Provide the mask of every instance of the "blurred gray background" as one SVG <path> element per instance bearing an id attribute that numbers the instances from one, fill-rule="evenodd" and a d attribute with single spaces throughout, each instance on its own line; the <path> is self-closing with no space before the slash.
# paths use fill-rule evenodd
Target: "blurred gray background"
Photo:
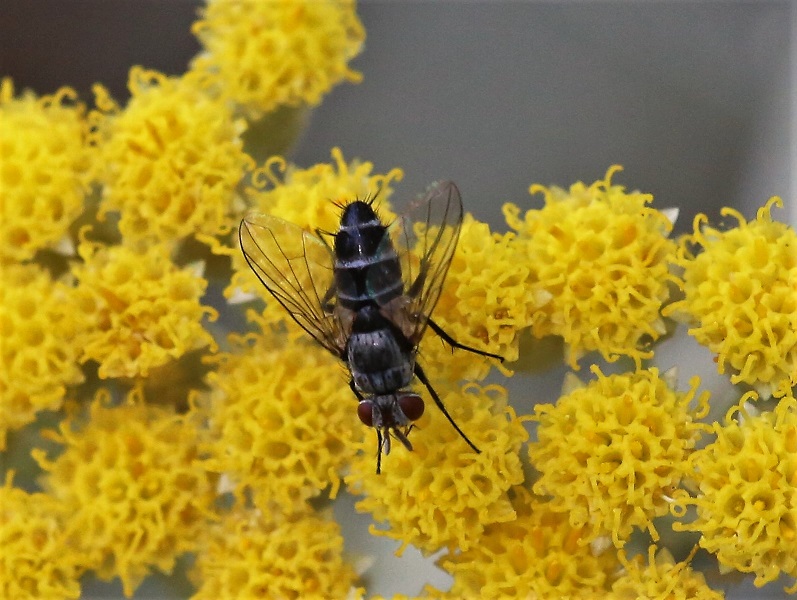
<path id="1" fill-rule="evenodd" d="M 450 178 L 459 183 L 467 209 L 503 231 L 500 206 L 507 201 L 538 208 L 543 202 L 526 191 L 532 182 L 567 186 L 578 180 L 593 182 L 614 162 L 626 168 L 614 181 L 655 195 L 655 207 L 681 207 L 678 231 L 690 230 L 694 213 L 704 212 L 717 221 L 721 205 L 736 206 L 749 218 L 771 195 L 783 196 L 787 211 L 775 211 L 775 219 L 797 222 L 797 1 L 749 2 L 434 3 L 364 2 L 358 9 L 368 35 L 363 53 L 353 63 L 364 75 L 363 84 L 338 86 L 314 113 L 291 158 L 303 166 L 329 160 L 330 147 L 341 146 L 346 157 L 373 161 L 378 172 L 400 165 L 406 174 L 394 197 L 399 206 L 435 179 Z M 123 100 L 128 67 L 136 63 L 178 75 L 199 48 L 189 31 L 199 3 L 180 0 L 2 0 L 0 11 L 0 75 L 12 75 L 17 85 L 48 94 L 62 85 L 73 85 L 88 100 L 91 83 L 101 81 Z M 372 593 L 418 593 L 425 580 L 445 588 L 448 578 L 410 549 L 401 560 L 392 556 L 397 544 L 368 535 L 369 516 L 353 513 L 353 499 L 344 495 L 334 510 L 346 524 L 347 550 L 377 558 L 369 573 Z M 681 387 L 696 373 L 721 404 L 732 402 L 738 395 L 716 371 L 711 355 L 680 331 L 658 348 L 656 363 L 664 369 L 679 364 Z M 555 400 L 566 369 L 560 368 L 503 380 L 526 413 L 533 402 Z M 778 583 L 754 591 L 748 579 L 741 587 L 731 586 L 728 598 L 783 597 Z M 161 598 L 175 583 L 154 579 L 135 596 Z M 118 595 L 115 585 L 97 584 L 89 594 L 97 598 Z"/>

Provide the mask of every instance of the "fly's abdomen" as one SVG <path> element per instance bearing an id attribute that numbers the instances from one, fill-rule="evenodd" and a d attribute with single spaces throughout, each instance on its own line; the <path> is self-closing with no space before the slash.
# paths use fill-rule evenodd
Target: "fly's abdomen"
<path id="1" fill-rule="evenodd" d="M 402 351 L 393 334 L 388 329 L 380 329 L 375 331 L 364 333 L 355 333 L 350 337 L 348 345 L 348 362 L 354 382 L 358 389 L 367 394 L 390 394 L 410 384 L 413 374 L 413 359 Z"/>

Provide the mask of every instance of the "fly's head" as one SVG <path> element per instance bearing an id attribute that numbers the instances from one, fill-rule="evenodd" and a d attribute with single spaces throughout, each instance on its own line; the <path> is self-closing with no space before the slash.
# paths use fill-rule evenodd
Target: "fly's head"
<path id="1" fill-rule="evenodd" d="M 415 421 L 423 415 L 424 409 L 424 403 L 420 395 L 406 391 L 401 391 L 394 394 L 384 395 L 377 395 L 365 398 L 358 404 L 358 416 L 365 425 L 376 428 L 378 439 L 377 474 L 381 471 L 381 453 L 389 454 L 391 447 L 391 437 L 396 437 L 409 451 L 413 450 L 407 436 Z"/>

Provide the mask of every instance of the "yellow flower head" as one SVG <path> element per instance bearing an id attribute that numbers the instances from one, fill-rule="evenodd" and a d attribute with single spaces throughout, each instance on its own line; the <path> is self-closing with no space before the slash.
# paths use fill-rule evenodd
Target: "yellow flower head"
<path id="1" fill-rule="evenodd" d="M 683 516 L 686 506 L 694 504 L 698 510 L 695 522 L 676 524 L 678 529 L 701 532 L 700 546 L 716 554 L 721 566 L 756 575 L 755 585 L 760 586 L 777 579 L 782 573 L 797 579 L 797 404 L 793 396 L 784 397 L 775 411 L 752 416 L 746 412 L 743 402 L 749 398 L 750 393 L 728 413 L 725 424 L 715 423 L 716 441 L 692 454 L 690 462 L 693 479 L 699 491 L 696 498 L 679 497 L 675 512 Z M 789 589 L 791 594 L 797 592 L 797 583 Z M 738 411 L 739 420 L 732 419 Z"/>
<path id="2" fill-rule="evenodd" d="M 606 595 L 613 572 L 617 569 L 618 563 L 615 553 L 610 551 L 595 553 L 585 540 L 583 528 L 574 528 L 569 525 L 566 514 L 552 511 L 548 503 L 534 496 L 523 488 L 516 487 L 511 490 L 517 518 L 509 522 L 488 525 L 478 542 L 467 551 L 451 553 L 442 557 L 437 563 L 454 576 L 454 584 L 448 593 L 434 593 L 431 597 L 454 598 L 600 598 Z"/>
<path id="3" fill-rule="evenodd" d="M 82 571 L 76 555 L 69 548 L 64 531 L 63 523 L 67 513 L 63 505 L 50 496 L 40 493 L 31 494 L 12 486 L 12 472 L 8 473 L 4 486 L 0 488 L 0 597 L 19 600 L 38 600 L 44 598 L 76 599 L 80 597 L 79 577 Z"/>
<path id="4" fill-rule="evenodd" d="M 528 434 L 507 403 L 506 391 L 499 386 L 480 387 L 477 383 L 447 390 L 436 384 L 435 388 L 452 417 L 480 450 L 479 455 L 465 443 L 430 398 L 426 398 L 426 411 L 409 437 L 413 447 L 411 453 L 395 441 L 391 454 L 382 457 L 382 475 L 375 475 L 376 436 L 372 430 L 360 447 L 362 451 L 353 463 L 352 474 L 345 478 L 353 493 L 366 495 L 356 506 L 359 511 L 372 513 L 375 521 L 387 523 L 387 529 L 372 528 L 371 533 L 401 540 L 406 545 L 411 543 L 426 553 L 432 553 L 442 548 L 466 550 L 477 543 L 487 525 L 514 520 L 515 514 L 507 495 L 508 488 L 523 481 L 523 473 L 518 453 Z"/>
<path id="5" fill-rule="evenodd" d="M 265 2 L 257 0 L 208 0 L 207 5 L 201 12 L 201 19 L 194 24 L 193 31 L 205 48 L 191 66 L 194 71 L 206 73 L 218 80 L 218 88 L 231 99 L 255 115 L 271 111 L 280 106 L 316 105 L 331 88 L 343 80 L 359 82 L 362 75 L 347 66 L 348 61 L 359 53 L 365 37 L 365 32 L 356 14 L 354 1 L 282 0 Z"/>
<path id="6" fill-rule="evenodd" d="M 54 95 L 37 98 L 30 93 L 15 99 L 11 79 L 4 79 L 0 85 L 0 216 L 0 262 L 21 261 L 32 258 L 37 250 L 53 246 L 64 238 L 72 221 L 81 213 L 91 177 L 90 163 L 91 151 L 88 145 L 88 127 L 84 118 L 84 106 L 74 103 L 77 94 L 69 88 L 62 88 Z"/>
<path id="7" fill-rule="evenodd" d="M 645 342 L 656 339 L 666 331 L 659 310 L 668 298 L 667 277 L 669 256 L 675 252 L 675 243 L 668 239 L 672 224 L 662 213 L 646 206 L 653 197 L 639 192 L 626 193 L 623 186 L 611 185 L 611 177 L 620 167 L 609 168 L 604 179 L 587 186 L 579 182 L 568 190 L 531 185 L 530 193 L 543 192 L 546 206 L 540 210 L 528 210 L 521 219 L 519 208 L 511 203 L 504 206 L 504 213 L 510 227 L 518 232 L 518 242 L 525 245 L 525 261 L 531 271 L 528 282 L 536 300 L 537 308 L 532 317 L 532 331 L 535 336 L 559 335 L 568 346 L 568 362 L 572 368 L 578 369 L 577 360 L 586 352 L 598 350 L 606 360 L 614 360 L 620 355 L 628 355 L 640 366 L 640 360 L 652 357 L 652 352 L 644 350 Z"/>
<path id="8" fill-rule="evenodd" d="M 100 182 L 104 185 L 100 211 L 100 217 L 109 212 L 120 212 L 119 229 L 125 238 L 170 241 L 194 234 L 215 235 L 227 233 L 234 223 L 236 188 L 251 160 L 244 154 L 241 136 L 244 129 L 244 122 L 233 119 L 230 109 L 222 99 L 212 97 L 201 90 L 195 77 L 167 77 L 160 73 L 132 67 L 128 85 L 132 96 L 126 107 L 121 111 L 109 100 L 105 90 L 97 87 L 98 103 L 105 112 L 93 114 L 99 130 L 96 135 L 102 159 Z"/>
<path id="9" fill-rule="evenodd" d="M 719 372 L 723 373 L 728 365 L 734 372 L 730 380 L 735 383 L 743 382 L 756 387 L 763 396 L 782 395 L 797 383 L 797 234 L 792 227 L 772 221 L 770 212 L 773 205 L 783 206 L 779 198 L 773 198 L 758 211 L 757 219 L 747 222 L 736 210 L 724 208 L 721 214 L 732 216 L 738 220 L 738 227 L 722 231 L 706 226 L 706 215 L 698 215 L 694 222 L 694 233 L 686 238 L 675 262 L 684 269 L 680 283 L 686 297 L 666 310 L 679 314 L 692 325 L 689 333 L 716 354 Z M 698 244 L 703 251 L 697 254 L 689 250 L 689 244 Z"/>
<path id="10" fill-rule="evenodd" d="M 0 450 L 5 448 L 7 432 L 32 422 L 40 410 L 58 410 L 66 394 L 66 386 L 75 385 L 83 381 L 83 374 L 79 366 L 80 347 L 74 342 L 76 333 L 81 329 L 82 320 L 76 309 L 74 290 L 62 282 L 52 280 L 48 273 L 34 264 L 1 266 L 2 284 L 0 288 L 0 379 Z"/>
<path id="11" fill-rule="evenodd" d="M 208 346 L 215 350 L 215 341 L 200 323 L 205 316 L 215 320 L 216 311 L 199 303 L 208 283 L 191 268 L 179 268 L 171 260 L 168 249 L 163 245 L 152 245 L 140 251 L 129 246 L 106 247 L 84 240 L 79 247 L 79 253 L 85 262 L 73 266 L 73 272 L 78 281 L 76 292 L 80 309 L 90 324 L 75 343 L 82 352 L 82 360 L 94 360 L 100 364 L 99 373 L 100 378 L 146 376 L 152 368 L 161 366 L 184 355 L 188 351 Z"/>
<path id="12" fill-rule="evenodd" d="M 192 577 L 196 581 L 197 591 L 191 600 L 216 600 L 225 598 L 260 599 L 346 598 L 353 589 L 356 578 L 354 571 L 342 558 L 343 540 L 338 526 L 335 522 L 312 513 L 296 513 L 286 516 L 276 511 L 245 510 L 238 508 L 223 517 L 222 522 L 211 531 L 198 555 Z"/>
<path id="13" fill-rule="evenodd" d="M 609 600 L 663 599 L 672 600 L 721 600 L 725 597 L 722 592 L 711 589 L 707 584 L 703 574 L 692 569 L 689 565 L 690 558 L 677 564 L 669 551 L 664 549 L 656 553 L 656 546 L 650 546 L 648 553 L 648 560 L 646 565 L 641 555 L 630 561 L 624 560 L 625 570 L 612 586 L 611 594 L 603 596 Z"/>
<path id="14" fill-rule="evenodd" d="M 529 266 L 519 260 L 513 234 L 491 234 L 488 224 L 477 222 L 470 214 L 466 214 L 455 253 L 438 304 L 432 315 L 435 322 L 460 343 L 500 355 L 510 362 L 517 360 L 519 349 L 519 331 L 528 325 L 528 316 L 533 300 L 531 292 L 526 283 L 529 273 Z M 424 366 L 430 373 L 446 373 L 451 380 L 478 380 L 488 375 L 490 363 L 480 356 L 461 350 L 453 350 L 432 333 L 427 333 L 421 346 L 420 356 Z"/>
<path id="15" fill-rule="evenodd" d="M 610 534 L 616 547 L 623 545 L 635 527 L 646 527 L 655 539 L 659 538 L 651 520 L 669 512 L 668 498 L 675 491 L 688 467 L 688 460 L 702 429 L 693 419 L 703 415 L 690 412 L 689 403 L 696 397 L 699 381 L 694 377 L 687 393 L 676 393 L 655 369 L 626 374 L 605 376 L 594 366 L 598 379 L 563 395 L 556 404 L 537 406 L 535 419 L 539 421 L 538 440 L 530 444 L 529 457 L 540 476 L 533 489 L 538 494 L 551 496 L 551 508 L 568 514 L 572 527 L 588 527 L 591 537 Z M 707 393 L 698 400 L 704 406 Z"/>
<path id="16" fill-rule="evenodd" d="M 61 422 L 59 434 L 52 433 L 54 438 L 64 445 L 64 451 L 53 461 L 48 460 L 42 451 L 34 451 L 34 457 L 47 472 L 43 483 L 46 490 L 66 506 L 71 551 L 81 556 L 85 567 L 93 569 L 102 580 L 120 577 L 128 598 L 153 566 L 168 574 L 179 554 L 195 549 L 198 536 L 205 529 L 215 496 L 215 483 L 206 474 L 198 457 L 198 437 L 196 423 L 169 410 L 146 405 L 140 390 L 133 390 L 124 405 L 110 407 L 110 393 L 101 389 L 92 403 L 88 422 L 78 429 L 72 419 Z"/>
<path id="17" fill-rule="evenodd" d="M 232 352 L 218 357 L 219 368 L 209 375 L 211 389 L 208 407 L 208 415 L 213 441 L 210 450 L 209 468 L 227 475 L 237 487 L 238 495 L 247 490 L 258 507 L 265 511 L 273 510 L 275 505 L 280 511 L 288 513 L 306 509 L 305 501 L 331 485 L 333 497 L 340 484 L 340 474 L 352 455 L 350 440 L 361 427 L 356 415 L 357 402 L 348 387 L 340 362 L 319 346 L 297 341 L 286 343 L 284 336 L 266 333 L 262 335 L 231 336 Z"/>

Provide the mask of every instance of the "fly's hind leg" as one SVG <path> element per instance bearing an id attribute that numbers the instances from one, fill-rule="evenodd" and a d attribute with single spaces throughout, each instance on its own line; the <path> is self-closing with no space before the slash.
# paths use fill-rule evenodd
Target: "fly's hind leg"
<path id="1" fill-rule="evenodd" d="M 461 349 L 479 355 L 496 359 L 503 363 L 505 359 L 502 356 L 477 349 L 460 343 L 453 338 L 431 319 L 428 319 L 428 325 L 440 338 L 454 348 Z"/>
<path id="2" fill-rule="evenodd" d="M 418 363 L 416 363 L 414 369 L 415 374 L 428 390 L 435 403 L 457 432 L 476 453 L 482 453 L 465 434 L 456 423 L 447 410 L 436 392 L 427 378 L 425 373 Z"/>

